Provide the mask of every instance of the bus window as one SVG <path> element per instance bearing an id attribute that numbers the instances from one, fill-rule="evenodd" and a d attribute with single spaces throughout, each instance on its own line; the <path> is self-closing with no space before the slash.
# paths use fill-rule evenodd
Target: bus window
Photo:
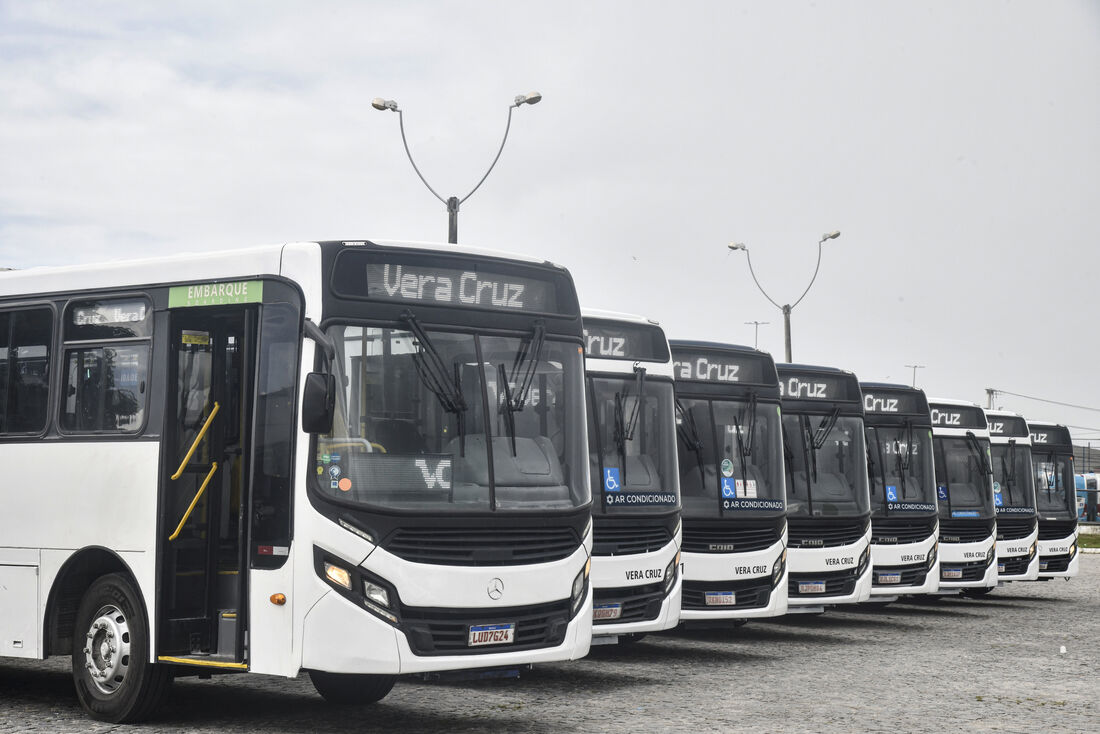
<path id="1" fill-rule="evenodd" d="M 0 374 L 0 392 L 4 397 L 0 399 L 0 433 L 33 433 L 41 431 L 45 427 L 47 416 L 49 377 L 49 349 L 52 338 L 53 317 L 51 309 L 41 308 L 5 314 L 0 324 L 3 334 L 3 370 Z"/>

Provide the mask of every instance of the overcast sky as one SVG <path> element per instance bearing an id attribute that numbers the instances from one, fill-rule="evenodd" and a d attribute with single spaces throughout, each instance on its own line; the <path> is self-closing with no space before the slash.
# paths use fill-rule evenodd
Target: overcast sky
<path id="1" fill-rule="evenodd" d="M 1095 296 L 1100 280 L 1100 2 L 1092 1 L 850 2 L 271 2 L 0 2 L 0 265 L 18 268 L 305 240 L 379 238 L 446 241 L 446 212 L 407 164 L 395 114 L 370 108 L 376 95 L 397 100 L 404 112 L 410 148 L 422 172 L 441 195 L 466 195 L 493 160 L 514 95 L 538 90 L 544 100 L 515 110 L 510 138 L 496 169 L 460 212 L 460 242 L 544 257 L 570 267 L 586 306 L 640 313 L 662 321 L 669 336 L 753 344 L 752 320 L 760 320 L 760 347 L 783 355 L 782 314 L 755 289 L 743 253 L 728 253 L 731 240 L 748 244 L 760 282 L 777 303 L 793 302 L 809 283 L 821 234 L 839 228 L 842 237 L 826 244 L 818 281 L 793 314 L 794 360 L 848 368 L 866 380 L 911 381 L 910 364 L 928 365 L 916 377 L 930 395 L 985 401 L 985 387 L 1100 408 Z M 1068 409 L 1005 395 L 1002 407 L 1084 428 L 1074 435 L 1100 437 L 1100 413 Z"/>

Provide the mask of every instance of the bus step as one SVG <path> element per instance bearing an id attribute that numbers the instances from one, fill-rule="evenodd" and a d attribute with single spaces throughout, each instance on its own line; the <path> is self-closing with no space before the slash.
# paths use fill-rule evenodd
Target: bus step
<path id="1" fill-rule="evenodd" d="M 217 657 L 233 659 L 237 648 L 238 615 L 236 609 L 219 610 L 218 621 L 218 631 L 217 642 L 218 648 Z"/>

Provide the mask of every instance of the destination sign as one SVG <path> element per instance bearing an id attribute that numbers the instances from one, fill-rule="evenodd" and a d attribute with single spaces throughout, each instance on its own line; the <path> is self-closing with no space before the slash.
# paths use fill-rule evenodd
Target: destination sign
<path id="1" fill-rule="evenodd" d="M 586 318 L 583 323 L 585 343 L 585 355 L 590 358 L 617 359 L 632 361 L 666 362 L 669 358 L 668 344 L 663 331 L 660 327 L 653 325 L 614 321 L 608 321 Z"/>
<path id="2" fill-rule="evenodd" d="M 713 350 L 699 350 L 675 348 L 673 354 L 675 379 L 685 381 L 721 383 L 739 383 L 761 385 L 776 385 L 776 376 L 774 363 L 769 356 L 761 354 L 724 352 Z"/>
<path id="3" fill-rule="evenodd" d="M 1052 425 L 1033 425 L 1031 428 L 1031 435 L 1032 443 L 1038 445 L 1069 445 L 1072 441 L 1068 430 L 1064 426 Z"/>
<path id="4" fill-rule="evenodd" d="M 931 404 L 930 409 L 930 415 L 933 426 L 949 428 L 970 429 L 987 429 L 988 425 L 984 411 L 980 408 L 973 406 L 960 406 L 941 404 Z"/>
<path id="5" fill-rule="evenodd" d="M 995 436 L 1014 437 L 1021 438 L 1029 436 L 1029 430 L 1026 422 L 1023 418 L 1012 416 L 987 416 L 990 434 Z"/>
<path id="6" fill-rule="evenodd" d="M 558 287 L 561 278 L 550 272 L 546 278 L 531 277 L 536 274 L 532 269 L 488 262 L 460 263 L 454 258 L 401 256 L 397 257 L 362 251 L 344 251 L 337 257 L 332 278 L 334 290 L 339 296 L 431 305 L 524 312 L 555 313 L 559 308 Z"/>
<path id="7" fill-rule="evenodd" d="M 928 417 L 928 404 L 921 393 L 904 391 L 896 391 L 867 388 L 863 388 L 863 400 L 865 412 L 871 414 L 898 415 L 915 415 L 923 417 Z"/>
<path id="8" fill-rule="evenodd" d="M 147 301 L 141 298 L 77 302 L 70 305 L 65 330 L 65 340 L 83 340 L 127 338 L 148 336 L 151 330 L 150 317 L 151 310 Z"/>
<path id="9" fill-rule="evenodd" d="M 860 391 L 854 376 L 846 376 L 808 372 L 793 373 L 786 370 L 781 370 L 779 384 L 781 396 L 788 400 L 859 401 Z"/>

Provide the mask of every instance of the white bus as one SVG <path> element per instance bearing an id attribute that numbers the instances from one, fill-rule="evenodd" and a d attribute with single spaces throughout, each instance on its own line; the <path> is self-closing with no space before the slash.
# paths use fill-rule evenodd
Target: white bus
<path id="1" fill-rule="evenodd" d="M 680 555 L 681 529 L 672 361 L 667 339 L 659 325 L 640 317 L 586 309 L 582 311 L 585 339 L 589 450 L 593 498 L 593 531 L 592 570 L 594 642 L 635 641 L 645 634 L 675 627 L 679 622 L 681 598 Z"/>
<path id="2" fill-rule="evenodd" d="M 994 503 L 990 440 L 987 420 L 983 409 L 974 403 L 955 400 L 933 399 L 930 403 L 939 513 L 941 591 L 956 593 L 958 589 L 991 589 L 997 587 L 996 540 L 997 524 Z"/>
<path id="3" fill-rule="evenodd" d="M 997 520 L 997 561 L 999 582 L 1037 580 L 1039 572 L 1039 561 L 1037 553 L 1038 528 L 1035 501 L 1035 474 L 1032 463 L 1030 429 L 1022 416 L 1008 411 L 985 410 L 990 430 L 994 487 L 994 504 Z"/>
<path id="4" fill-rule="evenodd" d="M 671 341 L 676 374 L 679 467 L 683 506 L 683 598 L 681 619 L 689 623 L 779 616 L 787 612 L 786 511 L 778 383 L 774 362 L 769 354 L 745 347 L 705 342 Z"/>
<path id="5" fill-rule="evenodd" d="M 869 542 L 871 536 L 869 482 L 862 393 L 856 376 L 851 372 L 825 367 L 779 363 L 778 370 L 783 412 L 783 429 L 787 476 L 789 581 L 788 592 L 790 611 L 819 612 L 827 605 L 859 603 L 870 599 L 872 584 Z"/>
<path id="6" fill-rule="evenodd" d="M 862 382 L 861 386 L 864 402 L 872 514 L 871 552 L 873 565 L 871 599 L 886 601 L 903 594 L 929 594 L 939 588 L 938 525 L 935 476 L 932 454 L 932 428 L 927 400 L 922 390 L 904 385 Z"/>
<path id="7" fill-rule="evenodd" d="M 588 583 L 591 516 L 584 400 L 582 327 L 573 281 L 563 267 L 464 248 L 327 241 L 127 262 L 0 273 L 0 332 L 6 357 L 0 365 L 0 655 L 30 658 L 71 654 L 76 693 L 91 716 L 116 723 L 148 715 L 174 675 L 237 670 L 291 677 L 308 670 L 318 691 L 330 701 L 368 703 L 386 695 L 398 674 L 571 659 L 587 654 L 591 631 L 591 596 Z"/>
<path id="8" fill-rule="evenodd" d="M 1070 434 L 1066 426 L 1050 423 L 1028 421 L 1031 436 L 1038 522 L 1039 579 L 1068 578 L 1078 575 L 1078 515 L 1073 466 L 1073 448 Z"/>

